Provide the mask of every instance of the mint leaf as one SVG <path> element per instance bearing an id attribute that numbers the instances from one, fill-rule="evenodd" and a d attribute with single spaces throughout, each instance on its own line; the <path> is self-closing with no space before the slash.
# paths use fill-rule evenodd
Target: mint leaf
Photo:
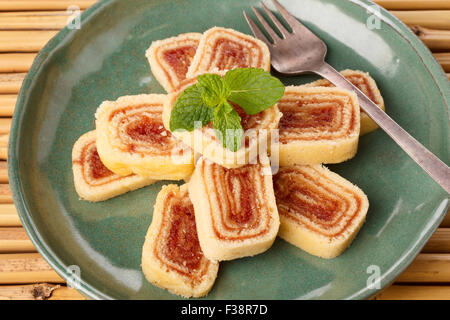
<path id="1" fill-rule="evenodd" d="M 216 135 L 225 147 L 230 150 L 236 151 L 241 147 L 243 134 L 243 130 L 240 116 L 230 103 L 237 103 L 247 114 L 254 115 L 272 106 L 281 99 L 284 93 L 284 86 L 279 80 L 262 69 L 250 68 L 241 68 L 228 71 L 224 78 L 216 74 L 205 74 L 198 76 L 196 84 L 184 90 L 177 99 L 172 110 L 170 121 L 170 130 L 185 129 L 191 131 L 195 129 L 195 122 L 199 121 L 203 126 L 212 122 Z"/>
<path id="2" fill-rule="evenodd" d="M 203 89 L 202 98 L 205 104 L 210 107 L 214 107 L 224 101 L 230 95 L 230 91 L 226 85 L 224 79 L 220 76 L 216 74 L 206 74 L 198 76 L 197 81 L 198 79 L 197 85 Z"/>
<path id="3" fill-rule="evenodd" d="M 225 82 L 230 91 L 230 95 L 228 96 L 228 100 L 234 102 L 244 109 L 247 114 L 254 115 L 272 106 L 281 99 L 284 93 L 284 86 L 281 81 L 262 69 L 250 68 L 239 68 L 228 71 L 225 76 Z"/>
<path id="4" fill-rule="evenodd" d="M 194 130 L 194 123 L 197 121 L 201 121 L 202 127 L 212 121 L 213 117 L 213 110 L 204 104 L 202 97 L 203 89 L 195 84 L 184 90 L 178 97 L 175 102 L 171 113 L 170 122 L 170 131 L 174 131 L 178 129 L 184 129 L 190 131 Z"/>
<path id="5" fill-rule="evenodd" d="M 223 103 L 218 106 L 214 109 L 214 117 L 212 121 L 214 127 L 216 131 L 216 135 L 222 143 L 224 147 L 232 151 L 237 151 L 240 147 L 242 143 L 243 129 L 242 130 L 241 120 L 240 116 L 228 102 L 224 101 Z"/>

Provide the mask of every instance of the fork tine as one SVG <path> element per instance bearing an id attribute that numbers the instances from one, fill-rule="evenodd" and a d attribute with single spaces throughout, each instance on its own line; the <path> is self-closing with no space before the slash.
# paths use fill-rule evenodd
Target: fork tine
<path id="1" fill-rule="evenodd" d="M 272 39 L 275 44 L 280 38 L 277 34 L 262 16 L 256 9 L 256 8 L 252 6 L 251 8 L 267 33 L 269 34 Z"/>
<path id="2" fill-rule="evenodd" d="M 286 37 L 289 32 L 276 17 L 267 7 L 262 1 L 261 4 L 261 5 L 265 12 L 267 14 L 283 36 L 283 38 L 287 38 Z"/>
<path id="3" fill-rule="evenodd" d="M 272 44 L 270 42 L 260 30 L 251 18 L 246 14 L 245 10 L 244 9 L 243 13 L 247 22 L 255 37 L 264 42 L 269 48 L 269 50 L 272 46 Z"/>
<path id="4" fill-rule="evenodd" d="M 298 31 L 311 31 L 308 29 L 300 22 L 293 16 L 276 0 L 272 0 L 272 2 L 275 6 L 279 12 L 286 21 L 291 28 L 292 28 L 293 32 Z"/>

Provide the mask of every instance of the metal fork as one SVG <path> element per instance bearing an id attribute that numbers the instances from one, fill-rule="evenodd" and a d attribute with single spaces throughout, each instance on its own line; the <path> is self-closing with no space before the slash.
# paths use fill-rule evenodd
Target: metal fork
<path id="1" fill-rule="evenodd" d="M 293 16 L 276 0 L 271 0 L 293 32 L 289 32 L 262 1 L 261 6 L 278 30 L 281 37 L 272 28 L 254 6 L 252 8 L 256 16 L 271 39 L 270 41 L 244 11 L 244 15 L 254 35 L 267 44 L 271 55 L 271 62 L 274 69 L 285 75 L 296 75 L 304 73 L 315 73 L 325 78 L 338 87 L 354 91 L 357 95 L 361 108 L 423 169 L 445 190 L 450 194 L 450 171 L 449 167 L 417 141 L 374 103 L 369 98 L 331 66 L 325 62 L 327 48 L 326 44 Z"/>

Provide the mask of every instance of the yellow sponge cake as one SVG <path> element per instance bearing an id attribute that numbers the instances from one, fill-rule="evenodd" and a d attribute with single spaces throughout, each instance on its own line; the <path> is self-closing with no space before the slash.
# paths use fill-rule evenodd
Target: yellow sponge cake
<path id="1" fill-rule="evenodd" d="M 194 209 L 188 195 L 187 186 L 168 185 L 163 187 L 157 197 L 151 225 L 148 230 L 142 252 L 142 269 L 145 276 L 150 282 L 173 293 L 186 297 L 200 297 L 206 295 L 210 290 L 217 276 L 219 264 L 206 258 L 203 254 L 198 239 L 194 214 Z"/>
<path id="2" fill-rule="evenodd" d="M 360 90 L 374 102 L 380 109 L 385 110 L 384 100 L 380 93 L 380 92 L 374 79 L 368 73 L 361 71 L 347 69 L 340 72 L 342 75 Z M 360 120 L 360 136 L 378 129 L 378 125 L 361 109 Z M 307 84 L 305 86 L 315 87 L 316 86 L 332 87 L 335 86 L 325 79 L 321 79 Z"/>
<path id="3" fill-rule="evenodd" d="M 279 125 L 279 160 L 280 166 L 299 164 L 339 163 L 351 158 L 356 154 L 358 145 L 360 126 L 360 112 L 357 98 L 355 93 L 343 89 L 318 87 L 291 86 L 286 88 L 284 96 L 278 103 L 279 109 L 283 115 Z"/>
<path id="4" fill-rule="evenodd" d="M 200 74 L 218 71 L 223 71 L 238 68 L 249 68 L 247 67 L 261 68 L 266 71 L 270 71 L 270 53 L 266 44 L 258 39 L 231 29 L 215 27 L 204 32 L 200 40 L 198 48 L 187 73 L 187 78 L 191 78 Z"/>
<path id="5" fill-rule="evenodd" d="M 341 254 L 352 242 L 365 220 L 369 204 L 367 197 L 359 188 L 335 173 L 320 165 L 312 166 L 292 166 L 280 168 L 279 172 L 274 177 L 274 189 L 281 222 L 279 236 L 287 241 L 311 254 L 324 258 L 332 258 Z"/>
<path id="6" fill-rule="evenodd" d="M 154 41 L 146 52 L 146 56 L 149 62 L 152 72 L 155 77 L 167 92 L 173 92 L 180 84 L 180 82 L 186 78 L 186 74 L 196 52 L 202 33 L 186 33 L 177 36 L 162 40 Z"/>
<path id="7" fill-rule="evenodd" d="M 279 226 L 279 218 L 274 196 L 271 169 L 267 156 L 257 164 L 249 165 L 234 169 L 227 169 L 202 157 L 197 161 L 196 168 L 189 182 L 189 194 L 195 210 L 195 216 L 200 244 L 206 257 L 213 260 L 229 260 L 258 254 L 268 249 L 272 244 L 277 234 Z"/>
<path id="8" fill-rule="evenodd" d="M 163 105 L 166 100 L 166 95 L 155 94 L 127 96 L 120 98 L 116 101 L 106 101 L 101 104 L 96 113 L 97 141 L 97 147 L 100 158 L 107 168 L 119 175 L 129 175 L 134 173 L 144 177 L 161 180 L 166 179 L 180 180 L 189 176 L 194 169 L 193 156 L 192 150 L 180 142 L 168 131 L 164 129 L 162 118 Z"/>
<path id="9" fill-rule="evenodd" d="M 96 142 L 96 131 L 90 131 L 79 138 L 74 145 L 72 152 L 72 164 L 75 188 L 80 198 L 86 200 L 94 202 L 106 200 L 124 193 L 152 184 L 155 180 L 138 176 L 137 175 L 121 176 L 115 174 L 105 167 L 101 161 L 97 151 Z"/>

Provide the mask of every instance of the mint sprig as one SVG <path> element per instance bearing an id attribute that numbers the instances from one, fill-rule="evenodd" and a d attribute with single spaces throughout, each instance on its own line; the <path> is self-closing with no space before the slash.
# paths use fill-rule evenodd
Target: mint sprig
<path id="1" fill-rule="evenodd" d="M 230 102 L 237 104 L 248 114 L 253 115 L 265 110 L 272 106 L 282 98 L 285 89 L 281 81 L 262 69 L 250 68 L 239 68 L 228 71 L 224 77 L 214 74 L 205 74 L 198 77 L 198 82 L 184 90 L 178 97 L 172 110 L 170 122 L 170 130 L 184 129 L 190 131 L 194 130 L 196 120 L 200 121 L 203 126 L 211 122 L 219 139 L 225 147 L 232 151 L 236 151 L 241 147 L 243 134 L 243 130 L 240 117 Z"/>
<path id="2" fill-rule="evenodd" d="M 205 74 L 197 77 L 197 83 L 199 87 L 203 89 L 202 96 L 203 102 L 210 107 L 214 107 L 223 103 L 230 94 L 229 89 L 222 77 L 216 74 Z"/>
<path id="3" fill-rule="evenodd" d="M 213 118 L 213 110 L 205 104 L 202 97 L 203 89 L 196 84 L 184 90 L 178 97 L 171 113 L 170 122 L 170 130 L 173 131 L 180 129 L 184 129 L 190 131 L 194 130 L 194 125 L 196 121 L 200 121 L 203 126 L 211 122 Z"/>
<path id="4" fill-rule="evenodd" d="M 224 80 L 226 85 L 230 91 L 230 95 L 226 98 L 235 103 L 243 108 L 247 114 L 254 115 L 272 106 L 282 98 L 285 89 L 281 81 L 262 69 L 248 68 L 234 69 L 227 72 Z"/>
<path id="5" fill-rule="evenodd" d="M 214 127 L 216 131 L 216 135 L 226 148 L 232 151 L 236 151 L 240 148 L 243 134 L 243 129 L 241 123 L 241 119 L 239 115 L 233 107 L 233 106 L 226 101 L 225 101 L 214 109 L 214 116 L 212 122 Z"/>

